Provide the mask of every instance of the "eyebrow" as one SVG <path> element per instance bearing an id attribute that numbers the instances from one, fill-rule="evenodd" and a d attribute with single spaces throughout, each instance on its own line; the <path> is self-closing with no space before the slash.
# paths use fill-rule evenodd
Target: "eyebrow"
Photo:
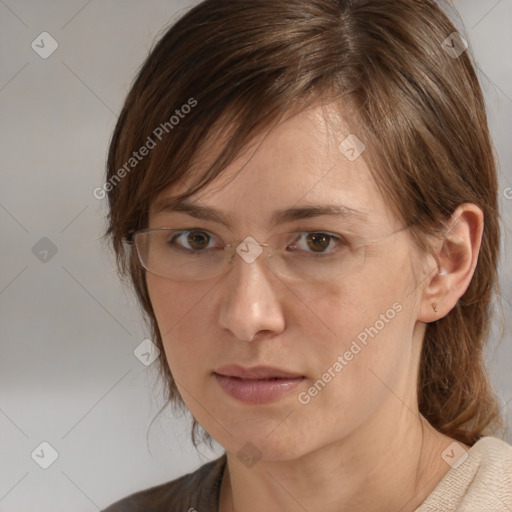
<path id="1" fill-rule="evenodd" d="M 367 214 L 361 211 L 339 204 L 317 204 L 292 207 L 275 211 L 271 218 L 271 225 L 281 224 L 298 220 L 322 216 L 330 216 L 343 219 L 352 218 L 363 220 L 368 220 Z M 231 216 L 225 214 L 217 209 L 206 206 L 193 203 L 185 199 L 179 200 L 168 198 L 164 198 L 155 203 L 152 213 L 155 214 L 170 212 L 181 212 L 196 218 L 206 220 L 210 220 L 221 224 L 227 227 L 231 225 Z"/>

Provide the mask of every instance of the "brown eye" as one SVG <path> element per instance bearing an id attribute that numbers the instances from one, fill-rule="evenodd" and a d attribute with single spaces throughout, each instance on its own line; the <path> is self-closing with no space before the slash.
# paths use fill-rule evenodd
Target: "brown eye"
<path id="1" fill-rule="evenodd" d="M 331 241 L 332 236 L 324 233 L 309 233 L 307 237 L 307 244 L 309 248 L 315 252 L 323 252 L 328 248 Z"/>
<path id="2" fill-rule="evenodd" d="M 191 248 L 196 250 L 200 250 L 205 249 L 208 245 L 210 237 L 206 233 L 199 231 L 191 231 L 187 237 L 187 241 Z"/>
<path id="3" fill-rule="evenodd" d="M 341 248 L 346 245 L 344 240 L 340 236 L 324 232 L 295 232 L 294 234 L 298 236 L 292 244 L 287 249 L 297 254 L 297 256 L 317 256 L 322 257 L 333 256 L 338 253 Z"/>
<path id="4" fill-rule="evenodd" d="M 172 237 L 168 244 L 171 248 L 180 249 L 191 252 L 200 252 L 208 248 L 213 238 L 208 233 L 198 230 L 189 230 L 187 231 L 182 231 Z"/>

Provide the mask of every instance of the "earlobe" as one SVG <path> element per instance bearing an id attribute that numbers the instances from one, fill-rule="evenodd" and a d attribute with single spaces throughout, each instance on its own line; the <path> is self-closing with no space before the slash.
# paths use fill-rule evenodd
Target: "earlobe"
<path id="1" fill-rule="evenodd" d="M 436 264 L 424 288 L 419 311 L 418 320 L 427 323 L 433 322 L 445 316 L 450 312 L 467 289 L 475 271 L 483 233 L 483 211 L 477 206 L 470 203 L 463 203 L 457 208 L 450 219 L 447 229 L 433 256 Z"/>

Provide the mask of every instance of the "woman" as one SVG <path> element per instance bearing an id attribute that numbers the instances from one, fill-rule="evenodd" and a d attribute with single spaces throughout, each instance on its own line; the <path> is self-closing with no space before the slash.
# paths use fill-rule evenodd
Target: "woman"
<path id="1" fill-rule="evenodd" d="M 496 173 L 482 95 L 464 40 L 434 1 L 208 0 L 198 4 L 169 29 L 146 60 L 128 96 L 111 142 L 106 186 L 110 208 L 108 229 L 122 274 L 130 277 L 151 326 L 170 403 L 187 406 L 194 418 L 193 435 L 218 440 L 227 453 L 193 473 L 118 501 L 107 512 L 173 510 L 237 512 L 282 511 L 424 511 L 510 510 L 512 506 L 512 447 L 491 435 L 499 424 L 498 405 L 489 385 L 483 359 L 495 286 L 499 241 Z"/>

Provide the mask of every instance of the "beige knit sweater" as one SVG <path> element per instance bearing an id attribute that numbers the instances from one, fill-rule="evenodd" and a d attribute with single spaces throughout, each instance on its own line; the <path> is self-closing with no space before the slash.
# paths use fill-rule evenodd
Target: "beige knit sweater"
<path id="1" fill-rule="evenodd" d="M 484 437 L 472 446 L 462 457 L 458 458 L 459 465 L 454 464 L 456 457 L 450 460 L 452 467 L 429 496 L 415 512 L 512 512 L 512 446 L 496 438 Z M 220 486 L 226 462 L 226 454 L 219 458 L 202 466 L 197 470 L 172 481 L 138 492 L 118 501 L 102 512 L 184 512 L 192 510 L 199 512 L 217 512 Z"/>
<path id="2" fill-rule="evenodd" d="M 466 452 L 467 456 L 459 466 L 454 465 L 439 483 L 434 490 L 415 512 L 512 512 L 512 446 L 494 437 L 483 437 Z"/>

